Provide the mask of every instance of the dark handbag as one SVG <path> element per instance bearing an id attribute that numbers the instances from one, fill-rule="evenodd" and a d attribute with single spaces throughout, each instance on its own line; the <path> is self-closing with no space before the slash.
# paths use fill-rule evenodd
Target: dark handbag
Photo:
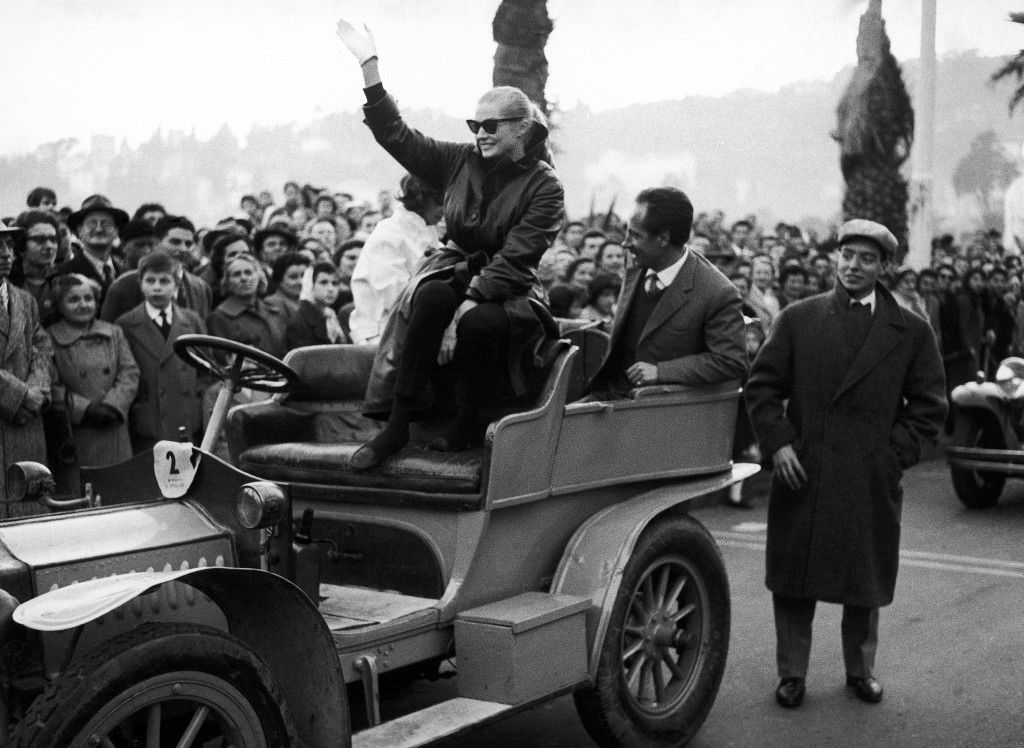
<path id="1" fill-rule="evenodd" d="M 77 449 L 74 443 L 70 415 L 70 403 L 66 393 L 61 408 L 54 403 L 42 413 L 42 420 L 47 450 L 47 459 L 51 465 L 63 465 L 67 466 L 76 465 L 78 458 Z"/>

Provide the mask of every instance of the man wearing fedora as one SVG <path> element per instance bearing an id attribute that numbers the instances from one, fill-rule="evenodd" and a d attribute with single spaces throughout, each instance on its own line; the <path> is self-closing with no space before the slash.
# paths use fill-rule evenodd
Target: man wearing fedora
<path id="1" fill-rule="evenodd" d="M 81 241 L 82 249 L 69 260 L 55 267 L 54 276 L 75 273 L 96 280 L 101 286 L 101 301 L 107 290 L 120 272 L 120 268 L 111 255 L 119 231 L 129 223 L 129 217 L 126 212 L 113 206 L 109 199 L 102 195 L 91 195 L 84 200 L 80 209 L 69 216 L 67 222 L 68 227 Z"/>
<path id="2" fill-rule="evenodd" d="M 298 242 L 296 235 L 289 229 L 278 224 L 275 224 L 256 232 L 254 239 L 255 255 L 263 265 L 269 279 L 275 262 L 283 255 L 296 250 Z"/>
<path id="3" fill-rule="evenodd" d="M 877 704 L 884 692 L 873 671 L 878 635 L 878 608 L 892 602 L 898 567 L 903 471 L 919 460 L 923 444 L 937 436 L 947 410 L 942 363 L 928 322 L 901 308 L 878 278 L 885 264 L 897 252 L 897 240 L 885 226 L 857 218 L 842 225 L 839 235 L 838 283 L 832 291 L 790 304 L 780 313 L 771 335 L 755 359 L 746 389 L 747 408 L 764 455 L 772 455 L 774 469 L 768 512 L 766 584 L 773 594 L 777 638 L 778 702 L 787 708 L 803 702 L 816 600 L 843 605 L 841 633 L 847 685 L 859 699 Z"/>

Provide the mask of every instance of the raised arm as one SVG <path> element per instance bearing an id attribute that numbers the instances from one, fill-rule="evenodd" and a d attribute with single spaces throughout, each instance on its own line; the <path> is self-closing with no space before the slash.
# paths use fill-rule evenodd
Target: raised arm
<path id="1" fill-rule="evenodd" d="M 440 190 L 445 189 L 453 171 L 460 165 L 470 145 L 434 140 L 405 124 L 394 100 L 384 89 L 381 79 L 375 41 L 370 28 L 364 25 L 365 33 L 360 33 L 347 21 L 341 18 L 337 25 L 337 34 L 358 62 L 362 72 L 367 103 L 364 107 L 365 121 L 378 143 L 408 171 Z"/>

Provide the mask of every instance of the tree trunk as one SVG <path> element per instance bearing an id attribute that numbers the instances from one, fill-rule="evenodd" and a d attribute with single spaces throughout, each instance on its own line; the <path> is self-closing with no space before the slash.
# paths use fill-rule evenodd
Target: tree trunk
<path id="1" fill-rule="evenodd" d="M 909 155 L 914 133 L 914 117 L 910 99 L 903 82 L 900 67 L 892 54 L 881 11 L 881 0 L 873 0 L 861 18 L 857 42 L 858 64 L 837 109 L 838 123 L 833 137 L 841 144 L 840 165 L 848 187 L 842 205 L 844 219 L 863 218 L 879 222 L 891 230 L 899 242 L 899 262 L 907 251 L 907 182 L 899 170 Z"/>
<path id="2" fill-rule="evenodd" d="M 544 49 L 547 39 L 553 28 L 553 24 L 547 13 L 546 0 L 502 0 L 494 19 L 492 27 L 494 40 L 498 45 L 494 58 L 493 86 L 507 85 L 518 87 L 547 114 L 548 104 L 545 95 L 548 67 Z"/>

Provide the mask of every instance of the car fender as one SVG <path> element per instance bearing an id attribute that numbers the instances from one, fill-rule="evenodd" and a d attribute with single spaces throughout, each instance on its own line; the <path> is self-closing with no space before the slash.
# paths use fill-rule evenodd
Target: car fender
<path id="1" fill-rule="evenodd" d="M 59 588 L 23 603 L 14 612 L 15 622 L 38 631 L 60 631 L 81 626 L 168 582 L 177 581 L 190 585 L 213 600 L 226 616 L 229 632 L 260 656 L 273 672 L 299 736 L 307 745 L 348 745 L 349 725 L 346 693 L 341 667 L 330 632 L 315 606 L 299 588 L 282 577 L 261 570 L 223 567 L 208 567 L 187 570 L 131 573 L 96 579 Z"/>
<path id="2" fill-rule="evenodd" d="M 998 425 L 1008 449 L 1019 449 L 1020 445 L 1013 426 L 1010 422 L 1007 398 L 1003 390 L 994 382 L 970 382 L 956 386 L 951 392 L 950 399 L 957 407 L 961 415 L 976 418 L 993 417 Z"/>
<path id="3" fill-rule="evenodd" d="M 952 388 L 951 401 L 959 407 L 975 407 L 997 412 L 997 407 L 996 403 L 1000 403 L 1006 399 L 1002 389 L 994 382 L 968 382 Z"/>
<path id="4" fill-rule="evenodd" d="M 655 518 L 670 510 L 702 496 L 718 491 L 757 473 L 760 467 L 752 464 L 735 464 L 729 472 L 665 486 L 643 493 L 630 500 L 613 505 L 594 515 L 577 529 L 564 551 L 551 585 L 551 593 L 589 597 L 593 602 L 587 613 L 587 627 L 590 649 L 590 675 L 595 677 L 600 652 L 625 568 L 642 533 Z"/>

